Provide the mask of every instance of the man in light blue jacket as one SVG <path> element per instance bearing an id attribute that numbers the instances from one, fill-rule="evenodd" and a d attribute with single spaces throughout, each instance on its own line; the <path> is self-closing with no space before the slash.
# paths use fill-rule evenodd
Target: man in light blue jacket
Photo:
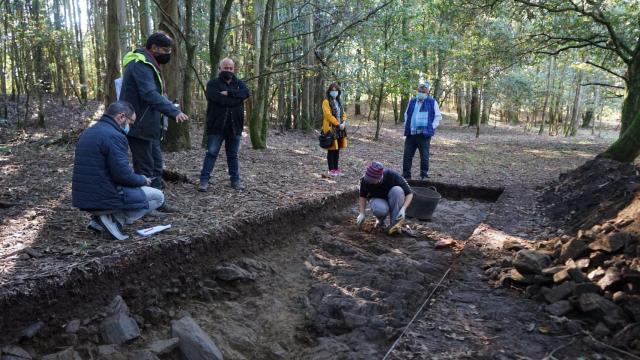
<path id="1" fill-rule="evenodd" d="M 404 117 L 405 121 L 405 129 L 404 133 L 405 139 L 403 159 L 403 177 L 406 179 L 411 179 L 411 175 L 412 161 L 417 149 L 420 154 L 420 176 L 421 180 L 425 180 L 429 177 L 428 173 L 429 167 L 429 152 L 431 139 L 442 118 L 437 102 L 433 97 L 429 96 L 429 82 L 418 84 L 416 96 L 409 101 Z"/>

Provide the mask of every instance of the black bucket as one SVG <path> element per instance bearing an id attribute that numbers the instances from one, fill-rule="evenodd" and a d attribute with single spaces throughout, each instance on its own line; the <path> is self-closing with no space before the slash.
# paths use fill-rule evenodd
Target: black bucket
<path id="1" fill-rule="evenodd" d="M 431 220 L 433 214 L 437 206 L 439 201 L 442 197 L 437 191 L 435 187 L 431 186 L 432 187 L 413 187 L 414 196 L 412 201 L 406 212 L 406 216 L 423 220 Z"/>

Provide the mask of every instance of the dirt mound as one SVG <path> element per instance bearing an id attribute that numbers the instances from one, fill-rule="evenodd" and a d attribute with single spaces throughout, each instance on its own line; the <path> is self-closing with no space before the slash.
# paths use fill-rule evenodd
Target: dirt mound
<path id="1" fill-rule="evenodd" d="M 575 232 L 581 228 L 589 228 L 596 224 L 615 217 L 618 212 L 629 204 L 640 184 L 640 171 L 636 166 L 602 158 L 597 158 L 587 162 L 576 169 L 560 175 L 559 180 L 551 184 L 541 197 L 540 201 L 546 209 L 546 214 L 554 225 L 562 227 L 571 232 Z"/>
<path id="2" fill-rule="evenodd" d="M 511 253 L 500 261 L 487 266 L 486 273 L 496 286 L 522 289 L 527 296 L 545 303 L 546 312 L 560 319 L 577 319 L 579 325 L 576 329 L 579 334 L 584 324 L 591 334 L 619 348 L 635 353 L 640 353 L 640 257 L 640 194 L 637 190 L 640 183 L 638 167 L 605 159 L 595 159 L 564 175 L 542 195 L 541 201 L 546 207 L 547 215 L 565 234 L 537 242 L 505 242 L 503 248 Z"/>

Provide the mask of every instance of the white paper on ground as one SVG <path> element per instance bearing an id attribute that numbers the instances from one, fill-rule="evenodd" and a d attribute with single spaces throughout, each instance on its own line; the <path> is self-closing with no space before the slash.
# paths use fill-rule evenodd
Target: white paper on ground
<path id="1" fill-rule="evenodd" d="M 169 225 L 159 225 L 152 227 L 139 230 L 136 230 L 138 234 L 144 237 L 149 236 L 154 234 L 165 230 L 171 228 L 171 227 L 170 223 Z"/>

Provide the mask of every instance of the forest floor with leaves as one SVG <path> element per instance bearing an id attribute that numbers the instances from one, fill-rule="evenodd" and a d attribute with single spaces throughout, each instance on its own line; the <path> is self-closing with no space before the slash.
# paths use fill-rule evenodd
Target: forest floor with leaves
<path id="1" fill-rule="evenodd" d="M 78 132 L 99 115 L 97 104 L 84 108 L 65 108 L 48 115 L 49 125 L 45 130 L 28 127 L 22 131 L 6 122 L 0 125 L 0 237 L 0 297 L 5 298 L 28 291 L 37 282 L 56 284 L 71 274 L 89 272 L 109 266 L 114 257 L 132 258 L 158 247 L 189 242 L 193 238 L 214 237 L 262 216 L 323 197 L 353 194 L 366 163 L 379 160 L 387 167 L 401 171 L 403 146 L 402 125 L 384 124 L 377 141 L 373 141 L 374 125 L 359 118 L 349 123 L 349 148 L 341 152 L 340 164 L 345 177 L 331 178 L 326 177 L 326 152 L 317 146 L 317 134 L 292 131 L 285 133 L 270 131 L 267 150 L 252 150 L 245 135 L 240 152 L 241 174 L 247 190 L 238 193 L 229 186 L 224 151 L 219 156 L 207 193 L 199 193 L 196 189 L 204 152 L 198 145 L 202 130 L 194 123 L 192 150 L 165 154 L 165 169 L 186 176 L 178 182 L 168 182 L 165 191 L 168 202 L 181 211 L 161 218 L 149 217 L 127 230 L 132 240 L 120 243 L 86 230 L 89 216 L 71 206 L 70 195 L 74 145 Z M 442 225 L 413 223 L 429 241 L 454 236 L 454 253 L 463 255 L 454 267 L 453 281 L 445 283 L 445 289 L 398 348 L 397 358 L 540 358 L 562 353 L 575 357 L 594 352 L 580 342 L 568 341 L 566 335 L 553 336 L 537 329 L 547 329 L 550 320 L 533 301 L 523 299 L 507 290 L 490 288 L 480 274 L 488 255 L 478 250 L 469 258 L 464 245 L 470 233 L 469 228 L 454 235 L 445 235 L 455 224 Z M 459 127 L 451 116 L 447 115 L 431 144 L 431 180 L 444 183 L 504 188 L 505 192 L 500 201 L 483 215 L 467 221 L 481 223 L 486 215 L 495 231 L 522 238 L 546 237 L 558 230 L 549 226 L 535 205 L 542 184 L 557 178 L 560 173 L 575 168 L 605 149 L 609 141 L 591 135 L 587 129 L 572 138 L 527 134 L 519 126 L 482 126 L 480 138 L 475 138 L 475 128 Z M 342 217 L 334 223 L 312 228 L 315 237 L 323 229 L 352 227 L 355 208 L 339 211 Z M 148 238 L 134 236 L 133 229 L 171 223 L 172 229 Z M 383 241 L 389 250 L 374 250 L 374 254 L 395 252 L 393 242 Z M 404 237 L 408 249 L 422 249 L 426 247 Z M 330 343 L 326 349 L 346 351 L 343 346 Z M 348 229 L 348 241 L 363 242 Z M 240 356 L 237 348 L 223 345 L 224 350 Z M 451 217 L 464 218 L 464 207 Z M 468 305 L 476 297 L 485 297 L 481 303 Z M 471 236 L 468 248 L 480 247 Z M 419 162 L 416 154 L 413 169 L 417 176 Z M 352 245 L 370 247 L 371 236 L 365 243 Z M 291 232 L 309 229 L 302 224 Z M 442 336 L 429 337 L 435 328 Z M 323 241 L 310 240 L 322 248 Z M 411 313 L 407 312 L 400 317 L 408 319 Z M 455 306 L 466 307 L 456 313 Z M 489 252 L 498 251 L 487 246 Z"/>

